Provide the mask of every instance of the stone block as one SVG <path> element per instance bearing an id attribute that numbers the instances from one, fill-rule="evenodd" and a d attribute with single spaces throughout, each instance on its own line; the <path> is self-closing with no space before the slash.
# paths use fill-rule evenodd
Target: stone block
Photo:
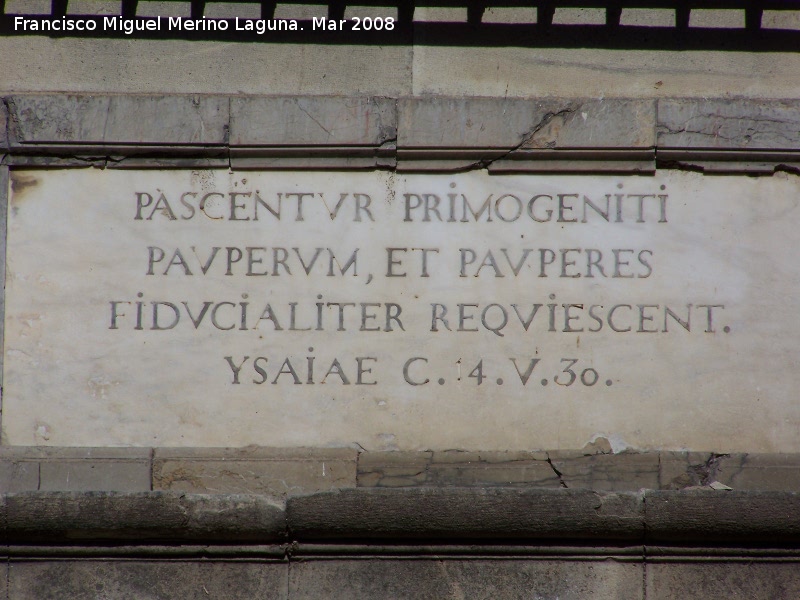
<path id="1" fill-rule="evenodd" d="M 503 598 L 558 598 L 562 600 L 576 600 L 590 598 L 600 600 L 634 600 L 642 597 L 642 564 L 606 561 L 503 560 L 430 560 L 357 560 L 305 561 L 292 564 L 289 573 L 289 595 L 294 600 L 323 598 L 330 599 L 345 599 L 358 598 L 363 600 L 450 598 L 490 599 Z"/>
<path id="2" fill-rule="evenodd" d="M 546 454 L 522 451 L 514 452 L 470 452 L 449 450 L 432 452 L 371 452 L 360 454 L 359 462 L 358 487 L 459 486 L 466 487 L 477 486 L 507 486 L 560 487 L 559 479 L 546 460 Z"/>
<path id="3" fill-rule="evenodd" d="M 103 95 L 19 95 L 8 98 L 10 113 L 10 134 L 12 146 L 73 144 L 120 145 L 130 144 L 209 145 L 223 144 L 227 142 L 229 114 L 229 101 L 227 97 L 174 95 L 167 96 Z"/>
<path id="4" fill-rule="evenodd" d="M 200 448 L 180 449 L 161 448 L 155 451 L 153 466 L 153 489 L 201 493 L 248 493 L 282 497 L 339 488 L 356 487 L 356 451 L 349 449 L 314 449 L 310 448 L 280 449 L 250 447 L 239 449 L 204 449 Z"/>
<path id="5" fill-rule="evenodd" d="M 585 491 L 536 489 L 482 488 L 418 488 L 380 489 L 361 488 L 354 490 L 343 490 L 287 499 L 288 526 L 292 535 L 306 541 L 341 539 L 376 539 L 387 538 L 399 540 L 423 539 L 450 540 L 557 538 L 562 539 L 639 539 L 643 533 L 643 519 L 641 497 L 635 494 L 604 494 Z"/>
<path id="6" fill-rule="evenodd" d="M 429 98 L 403 98 L 398 101 L 398 148 L 492 148 L 509 150 L 573 148 L 650 148 L 654 147 L 655 102 L 650 100 L 616 99 L 546 99 L 433 97 Z"/>
<path id="7" fill-rule="evenodd" d="M 653 489 L 658 487 L 659 460 L 657 453 L 632 453 L 583 455 L 579 453 L 556 453 L 551 453 L 552 466 L 561 473 L 561 477 L 568 489 L 581 488 L 602 491 L 633 491 L 641 489 Z"/>
<path id="8" fill-rule="evenodd" d="M 62 560 L 58 561 L 13 561 L 8 568 L 8 600 L 38 600 L 64 598 L 75 600 L 106 598 L 121 600 L 158 599 L 205 600 L 209 598 L 282 600 L 287 598 L 287 564 L 266 562 L 225 562 L 205 561 L 201 562 L 167 561 Z"/>
<path id="9" fill-rule="evenodd" d="M 149 491 L 151 487 L 150 463 L 149 456 L 146 460 L 64 461 L 47 461 L 40 463 L 41 484 L 39 489 L 43 491 Z"/>
<path id="10" fill-rule="evenodd" d="M 797 562 L 709 562 L 693 563 L 678 562 L 647 564 L 646 585 L 645 597 L 649 600 L 664 600 L 678 598 L 689 600 L 705 600 L 711 598 L 738 598 L 752 600 L 766 600 L 795 598 L 800 597 L 800 573 Z"/>
<path id="11" fill-rule="evenodd" d="M 746 492 L 715 490 L 708 487 L 694 490 L 670 491 L 646 491 L 645 496 L 645 518 L 648 541 L 674 541 L 702 543 L 794 543 L 800 533 L 800 494 L 788 492 Z"/>
<path id="12" fill-rule="evenodd" d="M 38 489 L 39 485 L 39 464 L 35 462 L 17 461 L 7 460 L 0 458 L 0 493 L 28 491 L 34 491 Z"/>
<path id="13" fill-rule="evenodd" d="M 800 457 L 795 454 L 740 454 L 731 456 L 724 460 L 717 472 L 716 480 L 736 490 L 757 491 L 783 491 L 800 492 Z"/>
<path id="14" fill-rule="evenodd" d="M 181 145 L 185 144 L 200 145 L 221 145 L 227 143 L 229 118 L 229 101 L 227 97 L 201 95 L 193 96 L 180 95 L 170 96 L 145 96 L 123 95 L 110 98 L 108 119 L 104 132 L 104 142 L 109 143 L 132 143 Z"/>
<path id="15" fill-rule="evenodd" d="M 663 99 L 658 101 L 657 144 L 660 149 L 714 149 L 737 150 L 800 150 L 800 103 L 790 100 L 702 99 Z"/>
<path id="16" fill-rule="evenodd" d="M 95 448 L 21 447 L 7 446 L 0 449 L 0 469 L 25 478 L 17 484 L 25 487 L 10 486 L 7 491 L 39 490 L 48 491 L 149 491 L 151 487 L 150 464 L 150 450 L 145 448 Z M 35 473 L 36 487 L 31 487 Z"/>
<path id="17" fill-rule="evenodd" d="M 261 496 L 232 494 L 220 496 L 159 492 L 151 493 L 63 492 L 23 492 L 5 494 L 6 539 L 25 542 L 38 541 L 55 542 L 70 539 L 117 540 L 142 540 L 252 541 L 267 542 L 284 540 L 285 536 L 285 516 L 282 506 Z"/>
<path id="18" fill-rule="evenodd" d="M 295 145 L 352 146 L 379 146 L 396 138 L 397 134 L 396 104 L 394 99 L 375 97 L 307 97 L 286 97 L 232 98 L 231 103 L 231 123 L 230 142 L 232 146 L 291 146 Z"/>

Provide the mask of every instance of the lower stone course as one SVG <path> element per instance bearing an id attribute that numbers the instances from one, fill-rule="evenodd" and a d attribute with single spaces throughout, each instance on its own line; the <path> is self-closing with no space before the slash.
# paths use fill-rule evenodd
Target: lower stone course
<path id="1" fill-rule="evenodd" d="M 287 565 L 279 563 L 186 561 L 112 560 L 82 560 L 78 561 L 14 561 L 9 564 L 8 600 L 44 600 L 48 599 L 91 600 L 103 599 L 126 600 L 164 599 L 203 600 L 214 598 L 229 600 L 249 599 L 270 600 L 283 600 L 287 598 Z"/>
<path id="2" fill-rule="evenodd" d="M 425 600 L 434 598 L 453 599 L 557 598 L 561 600 L 635 600 L 643 597 L 641 564 L 620 563 L 613 560 L 583 561 L 527 560 L 522 559 L 468 560 L 449 559 L 407 560 L 315 560 L 292 563 L 289 572 L 289 597 L 293 600 L 309 600 L 322 598 L 348 600 L 354 599 L 375 600 L 397 598 Z"/>
<path id="3" fill-rule="evenodd" d="M 738 561 L 729 563 L 711 562 L 678 563 L 674 562 L 650 564 L 646 564 L 646 599 L 653 600 L 695 599 L 702 600 L 714 598 L 758 600 L 779 600 L 800 598 L 800 565 L 796 562 L 748 562 Z"/>
<path id="4" fill-rule="evenodd" d="M 299 560 L 156 560 L 132 557 L 127 559 L 37 560 L 13 559 L 0 567 L 7 588 L 0 587 L 0 596 L 5 600 L 91 599 L 136 600 L 205 600 L 210 597 L 231 600 L 257 599 L 261 600 L 352 599 L 366 600 L 451 598 L 477 600 L 485 599 L 634 600 L 706 600 L 710 598 L 740 598 L 750 600 L 780 600 L 800 597 L 800 562 L 751 560 L 709 561 L 699 556 L 678 561 L 621 560 L 611 555 L 592 559 L 577 556 L 557 558 L 473 556 L 461 557 L 411 556 L 403 559 L 389 556 L 344 556 L 336 558 L 309 557 Z"/>
<path id="5" fill-rule="evenodd" d="M 278 499 L 333 489 L 428 487 L 501 487 L 589 489 L 599 491 L 636 491 L 642 489 L 676 490 L 697 487 L 723 487 L 746 491 L 800 491 L 800 454 L 720 454 L 712 452 L 613 452 L 602 437 L 582 450 L 487 452 L 455 450 L 435 451 L 360 452 L 347 448 L 318 449 L 308 448 L 102 448 L 14 447 L 0 446 L 0 493 L 24 491 L 179 491 L 189 493 L 237 493 L 267 495 Z"/>

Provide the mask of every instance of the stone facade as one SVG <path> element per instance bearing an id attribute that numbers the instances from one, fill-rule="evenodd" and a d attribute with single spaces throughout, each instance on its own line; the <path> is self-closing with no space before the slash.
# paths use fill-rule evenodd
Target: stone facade
<path id="1" fill-rule="evenodd" d="M 539 448 L 514 452 L 437 448 L 421 451 L 367 451 L 357 446 L 330 448 L 77 447 L 0 445 L 0 598 L 519 598 L 792 598 L 798 596 L 800 454 L 722 451 L 713 445 L 688 449 L 613 449 L 617 442 L 599 436 L 581 449 Z M 621 50 L 606 48 L 463 47 L 420 43 L 360 46 L 170 41 L 157 42 L 8 36 L 0 39 L 0 277 L 4 278 L 9 170 L 24 168 L 219 168 L 235 170 L 381 170 L 386 172 L 593 173 L 649 174 L 668 169 L 761 176 L 798 173 L 800 57 L 790 52 Z M 659 20 L 654 11 L 638 16 L 625 9 L 621 23 Z M 435 20 L 437 9 L 422 8 L 418 17 Z M 501 14 L 490 7 L 483 19 Z M 593 15 L 572 13 L 579 22 Z"/>

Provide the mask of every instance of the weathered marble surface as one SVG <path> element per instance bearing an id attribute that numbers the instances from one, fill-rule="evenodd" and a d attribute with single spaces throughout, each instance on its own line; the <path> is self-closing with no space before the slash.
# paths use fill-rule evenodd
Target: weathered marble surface
<path id="1" fill-rule="evenodd" d="M 6 444 L 184 446 L 361 446 L 371 450 L 580 448 L 602 434 L 617 451 L 626 447 L 761 452 L 798 452 L 800 413 L 796 401 L 800 267 L 792 250 L 800 241 L 797 178 L 783 173 L 770 178 L 706 177 L 694 173 L 664 172 L 654 177 L 578 176 L 399 175 L 388 173 L 229 173 L 225 171 L 106 171 L 86 170 L 14 171 L 9 209 L 3 437 Z M 490 193 L 491 220 L 462 210 L 462 192 L 477 214 Z M 281 196 L 280 220 L 253 199 L 255 191 L 274 211 Z M 584 201 L 585 195 L 603 212 L 610 193 L 608 221 Z M 315 194 L 302 199 L 302 221 L 298 217 L 298 193 Z M 142 302 L 141 329 L 137 329 L 137 302 Z M 621 217 L 616 215 L 617 194 L 623 195 Z"/>

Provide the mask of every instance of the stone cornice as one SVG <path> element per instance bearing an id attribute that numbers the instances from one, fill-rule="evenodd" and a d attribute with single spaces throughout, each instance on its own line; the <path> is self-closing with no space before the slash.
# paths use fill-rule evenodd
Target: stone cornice
<path id="1" fill-rule="evenodd" d="M 800 163 L 800 102 L 727 98 L 699 99 L 412 97 L 408 98 L 308 96 L 119 95 L 24 94 L 4 96 L 0 105 L 0 146 L 5 164 L 16 166 L 95 166 L 107 168 L 171 167 L 254 169 L 394 169 L 401 171 L 460 171 L 484 168 L 492 172 L 652 172 L 657 167 L 755 173 L 794 168 Z"/>

